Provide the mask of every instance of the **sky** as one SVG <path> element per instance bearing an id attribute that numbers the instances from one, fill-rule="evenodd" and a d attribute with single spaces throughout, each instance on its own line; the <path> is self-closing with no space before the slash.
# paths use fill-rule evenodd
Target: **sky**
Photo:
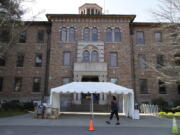
<path id="1" fill-rule="evenodd" d="M 136 15 L 135 23 L 136 22 L 148 22 L 155 21 L 155 19 L 152 14 L 151 12 L 156 9 L 157 9 L 159 4 L 159 0 L 34 0 L 34 2 L 27 2 L 22 5 L 27 11 L 27 12 L 23 18 L 26 20 L 37 20 L 41 21 L 43 20 L 47 20 L 45 14 L 51 13 L 54 14 L 78 14 L 78 8 L 85 3 L 96 3 L 103 8 L 103 12 L 104 10 L 106 14 L 132 14 Z"/>

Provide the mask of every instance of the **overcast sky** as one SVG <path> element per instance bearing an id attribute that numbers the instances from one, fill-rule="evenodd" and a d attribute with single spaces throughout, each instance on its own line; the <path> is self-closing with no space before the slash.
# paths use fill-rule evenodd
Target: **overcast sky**
<path id="1" fill-rule="evenodd" d="M 96 3 L 102 7 L 103 7 L 103 12 L 105 7 L 105 13 L 108 14 L 134 14 L 137 16 L 135 20 L 136 21 L 155 21 L 154 17 L 152 16 L 151 11 L 158 8 L 158 4 L 159 4 L 158 0 L 35 0 L 35 2 L 31 3 L 24 3 L 23 6 L 24 8 L 28 9 L 26 16 L 24 18 L 27 20 L 32 20 L 32 16 L 36 16 L 37 14 L 42 13 L 34 20 L 47 20 L 45 16 L 45 14 L 49 13 L 64 14 L 77 14 L 78 12 L 78 7 L 79 7 L 85 3 Z"/>

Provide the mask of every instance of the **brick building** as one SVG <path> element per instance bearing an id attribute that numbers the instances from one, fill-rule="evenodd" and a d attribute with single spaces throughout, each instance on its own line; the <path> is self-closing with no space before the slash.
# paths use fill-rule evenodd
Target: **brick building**
<path id="1" fill-rule="evenodd" d="M 171 104 L 171 101 L 180 99 L 180 85 L 161 86 L 163 82 L 157 79 L 157 74 L 150 68 L 144 64 L 144 61 L 150 62 L 156 64 L 161 64 L 170 60 L 172 56 L 167 56 L 163 53 L 172 48 L 166 42 L 164 38 L 164 34 L 167 31 L 162 30 L 157 23 L 143 23 L 133 22 L 136 16 L 134 15 L 118 15 L 102 14 L 102 8 L 96 4 L 89 4 L 87 3 L 79 8 L 79 14 L 46 14 L 48 21 L 40 22 L 27 22 L 28 28 L 19 35 L 18 42 L 12 46 L 8 52 L 5 60 L 1 59 L 0 62 L 0 100 L 17 99 L 25 101 L 28 100 L 39 100 L 43 97 L 49 95 L 50 88 L 56 87 L 72 81 L 97 81 L 104 82 L 109 81 L 135 90 L 135 95 L 138 102 L 151 102 L 151 99 L 161 97 L 162 97 Z M 82 100 L 87 96 L 84 93 L 71 95 L 75 104 L 81 104 Z M 107 95 L 101 93 L 98 97 L 101 104 L 105 104 L 106 102 Z"/>

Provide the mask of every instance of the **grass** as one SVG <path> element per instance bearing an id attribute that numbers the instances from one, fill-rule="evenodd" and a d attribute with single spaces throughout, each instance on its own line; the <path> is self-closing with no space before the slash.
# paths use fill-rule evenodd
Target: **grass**
<path id="1" fill-rule="evenodd" d="M 25 114 L 28 112 L 24 111 L 12 110 L 8 111 L 0 110 L 0 118 L 13 116 Z"/>

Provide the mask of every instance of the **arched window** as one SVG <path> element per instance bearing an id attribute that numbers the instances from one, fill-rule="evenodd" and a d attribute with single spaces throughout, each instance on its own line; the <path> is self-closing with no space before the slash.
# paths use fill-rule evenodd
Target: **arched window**
<path id="1" fill-rule="evenodd" d="M 115 28 L 114 31 L 114 40 L 115 42 L 119 42 L 121 40 L 121 36 L 120 29 L 119 28 Z"/>
<path id="2" fill-rule="evenodd" d="M 72 26 L 70 29 L 69 27 L 69 41 L 72 41 L 70 42 L 75 41 L 75 30 Z"/>
<path id="3" fill-rule="evenodd" d="M 89 51 L 85 50 L 83 53 L 83 62 L 90 62 L 90 55 Z"/>
<path id="4" fill-rule="evenodd" d="M 94 27 L 92 30 L 92 41 L 97 41 L 98 39 L 98 32 L 97 28 Z"/>
<path id="5" fill-rule="evenodd" d="M 174 56 L 175 64 L 178 66 L 180 66 L 180 52 L 176 53 Z"/>
<path id="6" fill-rule="evenodd" d="M 93 52 L 92 50 L 91 57 L 91 62 L 98 62 L 99 60 L 99 56 L 97 51 L 95 49 Z"/>
<path id="7" fill-rule="evenodd" d="M 106 41 L 108 42 L 112 42 L 112 29 L 110 28 L 109 27 L 106 31 Z"/>
<path id="8" fill-rule="evenodd" d="M 64 43 L 67 39 L 67 29 L 66 28 L 62 28 L 61 31 L 60 37 L 61 41 L 64 41 Z"/>
<path id="9" fill-rule="evenodd" d="M 88 28 L 84 28 L 83 35 L 83 40 L 86 41 L 90 41 L 90 29 Z"/>

